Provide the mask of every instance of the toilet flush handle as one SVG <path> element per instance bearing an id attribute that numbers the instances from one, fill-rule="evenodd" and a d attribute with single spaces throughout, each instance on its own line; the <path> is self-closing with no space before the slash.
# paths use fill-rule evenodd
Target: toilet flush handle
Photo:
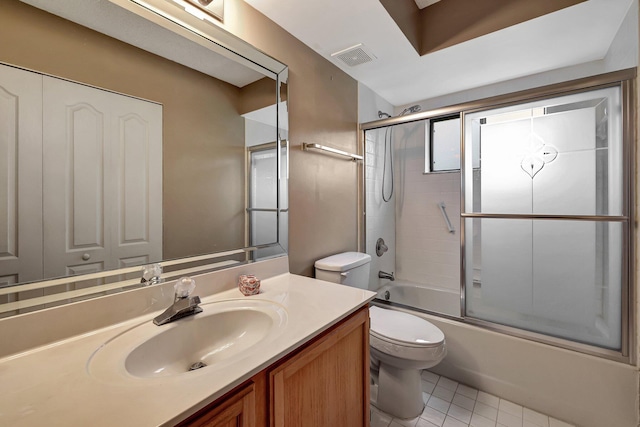
<path id="1" fill-rule="evenodd" d="M 348 272 L 342 272 L 339 274 L 343 277 L 347 277 L 348 276 Z"/>

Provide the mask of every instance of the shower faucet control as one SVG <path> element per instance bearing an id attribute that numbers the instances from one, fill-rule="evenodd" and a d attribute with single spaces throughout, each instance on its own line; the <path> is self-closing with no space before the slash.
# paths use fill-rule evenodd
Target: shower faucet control
<path id="1" fill-rule="evenodd" d="M 395 281 L 394 272 L 388 273 L 383 271 L 379 271 L 378 276 L 381 279 L 388 279 L 391 281 Z"/>
<path id="2" fill-rule="evenodd" d="M 384 253 L 388 251 L 388 248 L 383 238 L 378 238 L 376 242 L 376 256 L 381 257 Z"/>

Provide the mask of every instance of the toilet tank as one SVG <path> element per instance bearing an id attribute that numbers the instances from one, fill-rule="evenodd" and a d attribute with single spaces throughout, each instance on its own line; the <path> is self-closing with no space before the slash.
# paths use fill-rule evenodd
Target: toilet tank
<path id="1" fill-rule="evenodd" d="M 345 285 L 363 289 L 368 289 L 370 266 L 371 256 L 365 253 L 353 252 L 344 252 L 321 259 L 315 262 L 315 270 L 317 279 Z"/>

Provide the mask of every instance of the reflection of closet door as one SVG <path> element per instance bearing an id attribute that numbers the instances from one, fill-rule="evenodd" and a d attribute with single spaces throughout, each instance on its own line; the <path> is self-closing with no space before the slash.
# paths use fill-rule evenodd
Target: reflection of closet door
<path id="1" fill-rule="evenodd" d="M 0 65 L 0 285 L 42 279 L 42 177 L 41 173 L 42 131 L 41 123 L 42 111 L 41 95 L 42 91 L 42 79 L 41 75 L 7 66 Z"/>
<path id="2" fill-rule="evenodd" d="M 122 268 L 162 260 L 162 106 L 154 103 L 124 96 L 118 96 L 118 100 L 113 112 L 112 121 L 115 136 L 112 140 L 112 163 L 109 170 L 116 175 L 112 177 L 115 184 L 115 196 L 112 200 L 113 216 L 112 223 L 111 256 L 115 268 Z"/>
<path id="3" fill-rule="evenodd" d="M 130 260 L 161 259 L 161 185 L 161 107 L 155 104 L 54 78 L 44 77 L 44 110 L 44 231 L 45 275 L 49 277 L 72 274 L 79 274 L 120 267 Z"/>

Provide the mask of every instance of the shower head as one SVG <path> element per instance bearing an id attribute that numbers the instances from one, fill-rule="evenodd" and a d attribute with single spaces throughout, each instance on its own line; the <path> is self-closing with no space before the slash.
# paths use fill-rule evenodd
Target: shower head
<path id="1" fill-rule="evenodd" d="M 379 110 L 378 112 L 378 116 L 380 119 L 385 118 L 389 118 L 393 117 L 389 114 L 385 112 Z"/>
<path id="2" fill-rule="evenodd" d="M 419 105 L 414 105 L 412 106 L 407 108 L 403 110 L 400 116 L 402 116 L 406 114 L 410 114 L 415 113 L 421 111 L 421 106 Z"/>

